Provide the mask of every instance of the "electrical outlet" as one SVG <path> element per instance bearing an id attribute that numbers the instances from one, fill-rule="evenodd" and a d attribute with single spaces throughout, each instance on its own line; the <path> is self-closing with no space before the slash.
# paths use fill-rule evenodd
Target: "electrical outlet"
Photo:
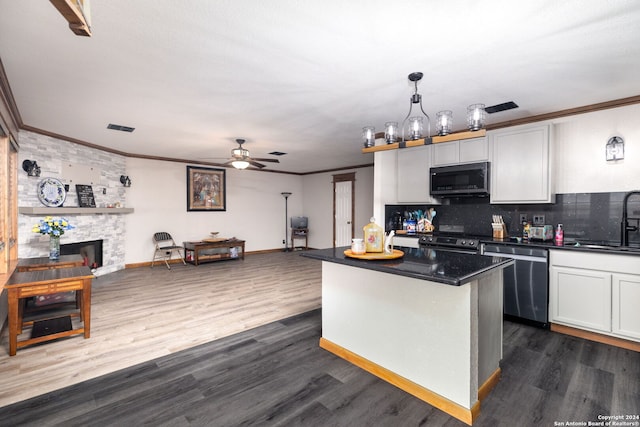
<path id="1" fill-rule="evenodd" d="M 282 240 L 282 244 L 285 244 L 286 243 L 284 239 Z"/>
<path id="2" fill-rule="evenodd" d="M 536 214 L 538 215 L 533 215 L 533 224 L 536 225 L 544 225 L 545 223 L 545 216 L 542 214 Z"/>
<path id="3" fill-rule="evenodd" d="M 522 224 L 527 221 L 527 215 L 525 214 L 520 214 L 519 217 L 519 223 Z"/>

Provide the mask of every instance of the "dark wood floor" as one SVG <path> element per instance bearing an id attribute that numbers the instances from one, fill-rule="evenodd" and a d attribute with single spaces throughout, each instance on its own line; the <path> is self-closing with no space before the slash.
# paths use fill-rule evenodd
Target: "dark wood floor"
<path id="1" fill-rule="evenodd" d="M 60 426 L 235 426 L 248 425 L 293 426 L 464 426 L 459 421 L 319 348 L 321 321 L 320 309 L 273 323 L 128 368 L 24 401 L 0 408 L 0 425 Z M 598 421 L 598 415 L 640 415 L 640 354 L 634 352 L 505 321 L 503 372 L 501 381 L 482 405 L 481 415 L 474 426 L 555 426 L 554 422 Z"/>

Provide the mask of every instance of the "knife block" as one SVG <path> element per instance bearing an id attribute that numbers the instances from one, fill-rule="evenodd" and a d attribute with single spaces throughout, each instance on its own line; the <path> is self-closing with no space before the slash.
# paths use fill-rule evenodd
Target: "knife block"
<path id="1" fill-rule="evenodd" d="M 508 237 L 507 231 L 506 228 L 506 224 L 502 223 L 503 224 L 493 224 L 493 238 L 496 239 L 504 239 Z"/>

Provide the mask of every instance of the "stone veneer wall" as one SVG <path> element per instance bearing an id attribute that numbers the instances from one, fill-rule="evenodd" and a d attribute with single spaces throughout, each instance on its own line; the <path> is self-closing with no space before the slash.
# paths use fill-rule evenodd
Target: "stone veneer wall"
<path id="1" fill-rule="evenodd" d="M 97 207 L 118 203 L 126 206 L 126 190 L 119 181 L 120 175 L 126 175 L 126 157 L 118 155 L 31 132 L 21 131 L 19 137 L 18 203 L 19 207 L 44 207 L 38 198 L 36 190 L 38 182 L 45 177 L 56 178 L 67 184 L 62 176 L 62 170 L 64 163 L 90 166 L 100 171 L 100 182 L 92 184 Z M 103 239 L 103 266 L 96 271 L 96 276 L 124 269 L 125 227 L 125 214 L 80 214 L 82 215 L 63 215 L 76 228 L 65 233 L 61 239 L 61 244 Z M 48 237 L 31 232 L 32 226 L 45 216 L 20 214 L 18 218 L 18 241 L 20 258 L 47 256 L 48 252 Z M 36 160 L 41 169 L 41 177 L 30 177 L 20 168 L 24 159 Z M 63 206 L 70 207 L 78 206 L 75 190 L 72 184 Z"/>

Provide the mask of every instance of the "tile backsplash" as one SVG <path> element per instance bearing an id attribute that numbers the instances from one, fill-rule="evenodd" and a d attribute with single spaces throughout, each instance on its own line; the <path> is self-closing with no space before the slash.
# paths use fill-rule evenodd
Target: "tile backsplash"
<path id="1" fill-rule="evenodd" d="M 544 223 L 556 227 L 558 223 L 563 223 L 565 240 L 569 239 L 599 241 L 615 244 L 620 242 L 621 235 L 622 205 L 626 192 L 614 192 L 610 193 L 578 193 L 556 194 L 556 204 L 528 204 L 516 205 L 490 204 L 488 198 L 467 198 L 449 199 L 450 204 L 438 205 L 385 205 L 385 229 L 389 232 L 393 227 L 393 217 L 398 213 L 403 216 L 407 213 L 418 210 L 428 210 L 431 206 L 438 212 L 433 223 L 439 231 L 455 230 L 470 234 L 488 237 L 492 235 L 492 215 L 502 215 L 510 236 L 522 236 L 521 216 L 525 215 L 528 221 L 533 222 L 534 216 L 544 216 Z M 628 200 L 628 218 L 640 218 L 640 196 L 634 195 Z M 640 232 L 630 232 L 628 241 L 633 245 L 640 245 Z"/>

